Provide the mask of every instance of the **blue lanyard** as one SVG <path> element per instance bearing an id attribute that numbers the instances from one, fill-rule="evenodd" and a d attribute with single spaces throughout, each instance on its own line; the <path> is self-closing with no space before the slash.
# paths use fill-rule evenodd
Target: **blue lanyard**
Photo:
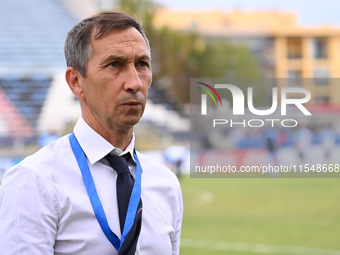
<path id="1" fill-rule="evenodd" d="M 110 228 L 102 205 L 98 196 L 94 182 L 89 168 L 85 154 L 80 145 L 77 139 L 73 132 L 69 138 L 72 150 L 75 156 L 78 163 L 87 192 L 94 212 L 100 226 L 102 230 L 107 238 L 118 251 L 123 243 L 126 236 L 130 230 L 133 225 L 137 209 L 141 196 L 141 175 L 142 169 L 135 150 L 134 151 L 134 157 L 136 161 L 136 171 L 135 180 L 129 203 L 125 222 L 121 240 L 117 236 Z"/>

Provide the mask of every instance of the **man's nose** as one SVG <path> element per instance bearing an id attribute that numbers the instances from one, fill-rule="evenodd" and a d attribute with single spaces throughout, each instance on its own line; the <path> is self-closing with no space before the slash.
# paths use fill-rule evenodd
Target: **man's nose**
<path id="1" fill-rule="evenodd" d="M 128 68 L 126 75 L 126 80 L 124 85 L 124 89 L 127 91 L 136 92 L 140 91 L 143 88 L 143 84 L 138 71 L 135 66 L 136 65 L 130 65 Z"/>

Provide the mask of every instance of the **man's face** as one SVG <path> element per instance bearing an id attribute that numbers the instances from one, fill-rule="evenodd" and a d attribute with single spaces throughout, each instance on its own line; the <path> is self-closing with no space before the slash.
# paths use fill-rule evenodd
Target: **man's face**
<path id="1" fill-rule="evenodd" d="M 144 111 L 148 90 L 152 80 L 150 54 L 146 42 L 140 33 L 134 27 L 123 30 L 109 32 L 99 39 L 91 40 L 93 52 L 88 62 L 86 77 L 80 79 L 85 97 L 81 100 L 83 116 L 95 126 L 99 125 L 98 129 L 103 129 L 106 131 L 119 131 L 130 128 L 138 122 Z"/>

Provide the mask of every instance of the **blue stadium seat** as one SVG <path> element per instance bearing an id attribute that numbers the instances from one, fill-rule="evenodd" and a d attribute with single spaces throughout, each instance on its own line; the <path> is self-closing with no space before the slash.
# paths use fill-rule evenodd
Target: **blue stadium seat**
<path id="1" fill-rule="evenodd" d="M 12 123 L 22 123 L 19 125 L 27 125 L 26 127 L 11 127 L 10 130 L 27 130 L 27 126 L 30 128 L 36 129 L 38 118 L 47 96 L 51 83 L 52 78 L 55 72 L 66 67 L 63 50 L 64 43 L 67 33 L 77 21 L 64 8 L 58 0 L 0 0 L 0 92 L 5 93 L 7 100 L 11 102 L 3 102 L 3 104 L 9 112 L 1 114 L 8 119 L 9 125 L 15 125 Z M 1 137 L 1 141 L 5 143 L 10 142 L 5 137 Z M 13 135 L 21 135 L 18 132 Z M 12 120 L 18 118 L 16 122 Z"/>

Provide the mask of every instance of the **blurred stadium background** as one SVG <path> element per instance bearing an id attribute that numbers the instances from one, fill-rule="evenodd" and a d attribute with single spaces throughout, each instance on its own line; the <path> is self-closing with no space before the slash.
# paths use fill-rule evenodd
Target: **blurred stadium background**
<path id="1" fill-rule="evenodd" d="M 182 185 L 185 207 L 181 254 L 316 254 L 340 254 L 340 208 L 339 204 L 340 192 L 338 179 L 202 179 L 190 178 L 185 174 L 189 172 L 188 151 L 190 138 L 189 133 L 189 105 L 190 77 L 217 77 L 250 78 L 269 77 L 299 79 L 309 78 L 315 81 L 301 84 L 312 92 L 311 107 L 320 120 L 303 130 L 310 138 L 310 145 L 321 143 L 325 129 L 333 138 L 334 146 L 339 144 L 339 125 L 335 120 L 340 112 L 340 86 L 333 80 L 340 77 L 340 27 L 322 26 L 304 27 L 299 24 L 297 15 L 293 12 L 263 11 L 246 12 L 241 10 L 219 11 L 196 11 L 167 9 L 150 0 L 0 0 L 0 179 L 7 169 L 48 142 L 71 131 L 80 113 L 78 102 L 69 89 L 64 79 L 65 64 L 63 46 L 66 34 L 77 21 L 101 10 L 113 9 L 126 11 L 142 21 L 152 48 L 153 81 L 145 114 L 135 131 L 137 138 L 137 148 L 166 164 L 176 172 L 184 174 L 180 179 Z M 236 134 L 208 140 L 212 146 L 217 146 L 221 139 L 231 143 L 237 156 L 255 148 L 260 149 L 265 147 L 265 134 L 250 134 Z"/>

